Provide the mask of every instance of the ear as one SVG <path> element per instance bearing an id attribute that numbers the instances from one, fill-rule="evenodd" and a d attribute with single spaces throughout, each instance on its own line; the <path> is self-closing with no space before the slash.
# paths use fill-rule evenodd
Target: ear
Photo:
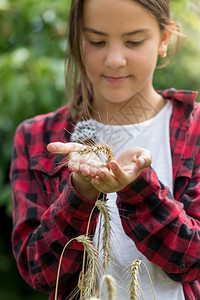
<path id="1" fill-rule="evenodd" d="M 167 52 L 168 46 L 170 39 L 172 31 L 171 29 L 167 27 L 166 29 L 162 31 L 161 36 L 158 52 L 159 55 L 163 58 L 167 56 Z"/>

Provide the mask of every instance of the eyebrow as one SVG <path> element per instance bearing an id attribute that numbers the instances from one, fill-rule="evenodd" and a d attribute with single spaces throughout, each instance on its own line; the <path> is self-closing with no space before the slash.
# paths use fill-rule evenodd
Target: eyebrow
<path id="1" fill-rule="evenodd" d="M 126 36 L 136 35 L 136 34 L 149 32 L 149 29 L 145 28 L 144 29 L 140 29 L 130 32 L 125 33 L 122 35 L 123 37 Z M 103 36 L 107 36 L 109 35 L 103 32 L 99 31 L 98 31 L 94 29 L 88 27 L 84 27 L 83 30 L 84 31 L 85 31 L 98 35 Z"/>

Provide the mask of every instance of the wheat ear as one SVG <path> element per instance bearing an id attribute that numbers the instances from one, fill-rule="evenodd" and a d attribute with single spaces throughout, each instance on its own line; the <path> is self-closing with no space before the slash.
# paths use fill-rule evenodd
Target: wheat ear
<path id="1" fill-rule="evenodd" d="M 64 253 L 69 244 L 73 241 L 75 240 L 79 241 L 77 240 L 82 236 L 74 238 L 73 238 L 66 243 L 62 251 L 59 262 L 57 274 L 56 283 L 55 291 L 55 295 L 54 299 L 57 300 L 58 289 L 59 281 L 60 272 L 62 260 Z M 83 261 L 82 270 L 79 277 L 79 286 L 84 286 L 84 274 L 86 258 L 86 248 L 84 247 Z M 91 220 L 92 215 L 94 210 L 96 206 L 94 206 L 90 214 L 87 227 L 86 234 L 86 238 L 88 238 L 89 227 Z M 80 297 L 81 300 L 82 298 L 83 291 L 81 288 L 80 292 L 81 296 Z M 81 276 L 83 278 L 80 280 Z"/>
<path id="2" fill-rule="evenodd" d="M 103 228 L 103 243 L 102 248 L 104 253 L 103 254 L 103 270 L 105 274 L 108 266 L 110 255 L 110 242 L 111 228 L 110 221 L 111 219 L 108 208 L 104 200 L 97 200 L 96 203 L 97 208 L 99 209 L 104 217 Z"/>
<path id="3" fill-rule="evenodd" d="M 86 267 L 87 271 L 84 275 L 81 271 L 80 275 L 80 279 L 78 285 L 79 289 L 83 291 L 83 299 L 87 299 L 92 297 L 95 296 L 96 290 L 95 292 L 96 282 L 96 275 L 98 267 L 98 254 L 90 239 L 86 236 L 82 235 L 76 238 L 77 241 L 82 243 L 87 254 L 87 260 Z M 84 280 L 82 280 L 82 275 L 84 278 Z"/>
<path id="4" fill-rule="evenodd" d="M 138 277 L 139 273 L 139 269 L 141 262 L 141 260 L 137 259 L 133 261 L 131 265 L 130 272 L 131 277 L 129 290 L 129 294 L 130 300 L 136 300 L 140 297 L 139 296 L 137 292 L 137 291 L 139 287 Z"/>
<path id="5" fill-rule="evenodd" d="M 113 154 L 112 150 L 110 146 L 106 144 L 97 144 L 95 145 L 89 145 L 85 146 L 85 148 L 78 151 L 79 154 L 81 155 L 93 153 L 100 157 L 100 153 L 101 153 L 105 154 L 106 158 L 106 164 L 109 169 L 109 162 L 112 160 Z"/>
<path id="6" fill-rule="evenodd" d="M 100 287 L 100 296 L 101 294 L 101 293 L 104 281 L 105 281 L 107 289 L 107 300 L 114 300 L 116 296 L 116 283 L 114 278 L 110 275 L 105 275 L 101 278 Z"/>
<path id="7" fill-rule="evenodd" d="M 142 263 L 144 266 L 148 276 L 152 290 L 154 300 L 156 300 L 155 294 L 154 290 L 153 285 L 150 274 L 146 265 L 144 262 L 138 259 L 135 259 L 131 265 L 130 272 L 131 277 L 129 291 L 130 300 L 135 300 L 139 299 L 139 296 L 137 292 L 138 290 L 142 290 L 141 289 L 139 285 L 139 279 L 138 281 L 139 273 L 139 269 Z"/>
<path id="8" fill-rule="evenodd" d="M 70 242 L 76 240 L 81 243 L 82 243 L 87 253 L 87 261 L 86 265 L 87 269 L 86 273 L 84 275 L 81 271 L 80 273 L 78 287 L 80 291 L 82 291 L 84 299 L 87 299 L 93 296 L 92 293 L 95 293 L 94 288 L 95 286 L 96 288 L 96 276 L 98 265 L 98 254 L 90 239 L 87 236 L 83 235 L 79 235 L 81 236 L 72 239 L 65 245 L 62 251 L 59 263 L 57 274 L 55 293 L 55 295 L 54 299 L 57 300 L 58 290 L 60 272 L 62 260 L 65 251 Z"/>
<path id="9" fill-rule="evenodd" d="M 84 285 L 84 279 L 85 281 L 84 277 L 86 261 L 86 249 L 84 246 L 83 260 L 82 267 L 82 271 L 80 272 L 79 281 L 80 296 L 80 300 L 84 299 L 83 298 L 83 288 L 82 288 Z M 90 214 L 87 227 L 86 231 L 86 235 L 84 235 L 88 238 L 89 227 L 91 222 L 92 215 L 96 206 L 97 205 L 95 205 L 92 210 Z M 96 271 L 97 273 L 97 270 Z"/>

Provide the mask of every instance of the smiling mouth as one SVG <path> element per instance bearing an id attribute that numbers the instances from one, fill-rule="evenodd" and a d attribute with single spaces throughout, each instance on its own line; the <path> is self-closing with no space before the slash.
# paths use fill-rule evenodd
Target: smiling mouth
<path id="1" fill-rule="evenodd" d="M 115 77 L 109 76 L 104 76 L 104 77 L 108 82 L 113 83 L 121 83 L 125 81 L 130 77 L 128 76 Z"/>

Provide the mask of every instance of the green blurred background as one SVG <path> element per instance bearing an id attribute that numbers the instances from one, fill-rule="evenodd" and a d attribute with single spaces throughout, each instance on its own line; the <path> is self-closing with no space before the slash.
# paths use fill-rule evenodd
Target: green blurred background
<path id="1" fill-rule="evenodd" d="M 66 103 L 64 83 L 65 52 L 67 44 L 66 30 L 67 26 L 67 18 L 71 0 L 41 0 L 0 0 L 0 140 L 1 144 L 0 151 L 0 237 L 0 299 L 11 300 L 11 299 L 20 300 L 25 298 L 30 300 L 35 299 L 40 300 L 49 298 L 48 296 L 35 291 L 22 280 L 19 274 L 12 254 L 10 240 L 12 227 L 11 212 L 11 196 L 9 180 L 9 169 L 13 138 L 16 127 L 23 120 L 38 114 L 49 112 Z M 172 87 L 179 89 L 191 89 L 200 91 L 200 0 L 172 0 L 172 7 L 173 17 L 179 24 L 188 37 L 187 41 L 177 53 L 172 63 L 165 69 L 156 71 L 154 82 L 156 89 L 162 89 Z"/>

